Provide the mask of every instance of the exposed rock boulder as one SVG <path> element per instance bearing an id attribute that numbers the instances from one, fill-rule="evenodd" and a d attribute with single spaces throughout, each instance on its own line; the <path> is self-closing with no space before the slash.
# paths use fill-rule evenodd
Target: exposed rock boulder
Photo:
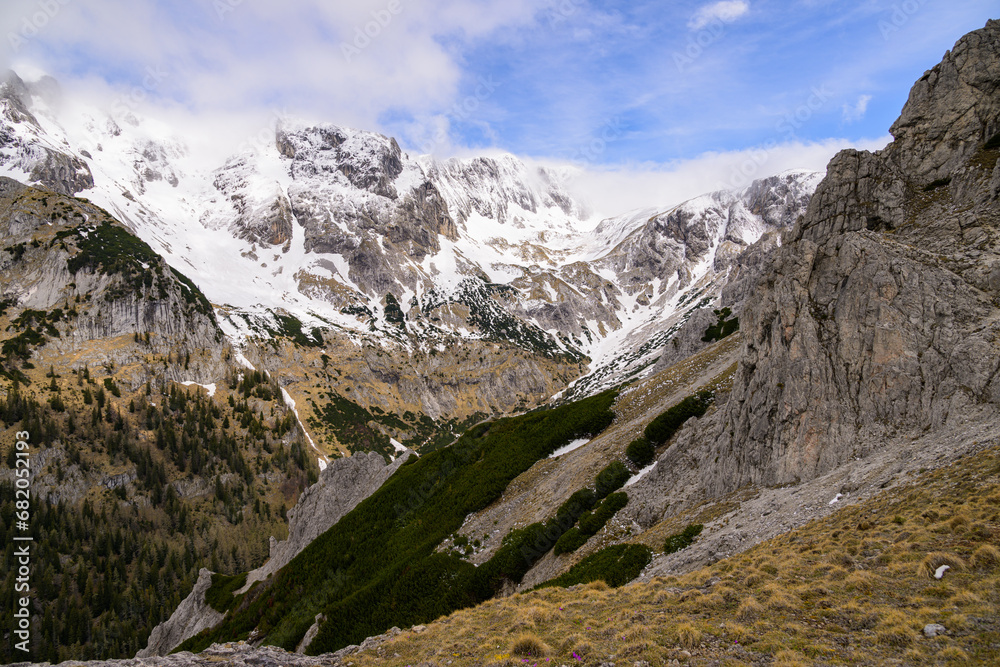
<path id="1" fill-rule="evenodd" d="M 29 178 L 32 183 L 39 183 L 59 193 L 72 196 L 80 192 L 94 187 L 94 181 L 93 176 L 86 162 L 79 158 L 46 148 L 43 158 L 33 164 Z"/>

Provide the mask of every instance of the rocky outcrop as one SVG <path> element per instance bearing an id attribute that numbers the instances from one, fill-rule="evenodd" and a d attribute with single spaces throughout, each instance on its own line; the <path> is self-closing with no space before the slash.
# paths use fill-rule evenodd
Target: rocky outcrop
<path id="1" fill-rule="evenodd" d="M 292 237 L 294 218 L 291 205 L 280 184 L 264 178 L 245 155 L 230 160 L 215 173 L 213 184 L 218 191 L 226 197 L 232 207 L 232 211 L 227 211 L 227 224 L 237 237 L 265 246 L 279 246 L 288 244 Z"/>
<path id="2" fill-rule="evenodd" d="M 46 186 L 59 193 L 72 196 L 80 192 L 94 187 L 94 179 L 86 162 L 76 157 L 52 150 L 46 150 L 43 158 L 34 163 L 29 176 L 30 182 Z"/>
<path id="3" fill-rule="evenodd" d="M 61 308 L 76 315 L 71 338 L 77 343 L 139 333 L 157 334 L 157 339 L 185 339 L 190 347 L 218 348 L 222 337 L 211 306 L 195 286 L 169 267 L 165 261 L 102 210 L 90 204 L 0 177 L 0 235 L 12 250 L 0 255 L 0 268 L 3 272 L 0 287 L 7 298 L 14 298 L 21 307 L 44 311 Z M 120 258 L 104 254 L 113 243 L 121 253 Z"/>
<path id="4" fill-rule="evenodd" d="M 56 192 L 67 195 L 74 195 L 95 185 L 89 166 L 80 158 L 63 152 L 41 142 L 26 142 L 12 126 L 21 126 L 29 136 L 36 136 L 40 130 L 38 120 L 31 112 L 33 90 L 41 96 L 51 98 L 58 95 L 58 91 L 52 89 L 53 80 L 49 77 L 30 88 L 12 71 L 7 71 L 0 79 L 0 118 L 12 125 L 0 127 L 0 163 L 9 163 L 26 173 L 28 182 L 42 185 Z"/>
<path id="5" fill-rule="evenodd" d="M 682 432 L 644 484 L 663 484 L 683 470 L 700 470 L 698 484 L 709 494 L 722 494 L 747 485 L 774 486 L 812 479 L 853 458 L 867 456 L 896 432 L 938 429 L 978 406 L 1000 404 L 1000 205 L 992 186 L 1000 153 L 997 136 L 1000 117 L 1000 22 L 993 21 L 966 37 L 917 83 L 893 131 L 896 140 L 879 153 L 844 151 L 833 160 L 806 213 L 765 266 L 762 277 L 741 314 L 744 349 L 730 399 L 714 414 Z"/>
<path id="6" fill-rule="evenodd" d="M 271 537 L 270 558 L 264 565 L 248 574 L 246 584 L 238 593 L 246 592 L 255 582 L 263 580 L 282 568 L 315 539 L 331 527 L 358 504 L 377 490 L 413 453 L 408 450 L 388 466 L 379 454 L 367 453 L 334 460 L 321 473 L 318 481 L 303 492 L 294 508 L 289 511 L 289 539 L 280 542 Z M 224 616 L 205 603 L 205 593 L 211 586 L 211 572 L 203 568 L 194 589 L 169 618 L 153 630 L 147 646 L 137 657 L 164 656 L 185 640 L 220 622 Z"/>
<path id="7" fill-rule="evenodd" d="M 375 453 L 361 453 L 350 457 L 333 460 L 322 472 L 317 482 L 305 490 L 294 507 L 289 512 L 289 535 L 287 540 L 278 542 L 272 537 L 269 560 L 261 567 L 249 573 L 246 584 L 241 592 L 248 590 L 253 583 L 265 579 L 283 567 L 315 539 L 330 528 L 362 501 L 376 491 L 413 453 L 408 450 L 388 466 L 382 457 Z"/>
<path id="8" fill-rule="evenodd" d="M 137 658 L 167 655 L 172 649 L 184 641 L 204 630 L 212 627 L 222 620 L 223 615 L 209 606 L 205 600 L 205 595 L 212 583 L 212 572 L 202 567 L 198 579 L 191 592 L 168 619 L 155 627 L 150 636 L 146 648 L 137 653 Z"/>
<path id="9" fill-rule="evenodd" d="M 31 94 L 29 88 L 15 72 L 8 70 L 0 78 L 0 100 L 3 117 L 8 121 L 15 124 L 28 123 L 38 128 L 38 121 L 29 110 L 31 103 Z"/>

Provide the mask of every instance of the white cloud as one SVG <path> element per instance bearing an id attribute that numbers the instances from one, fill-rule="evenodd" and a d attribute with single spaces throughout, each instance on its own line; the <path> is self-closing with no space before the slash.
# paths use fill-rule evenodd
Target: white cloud
<path id="1" fill-rule="evenodd" d="M 869 102 L 873 99 L 871 95 L 861 95 L 853 106 L 848 104 L 843 105 L 843 120 L 847 123 L 851 123 L 859 121 L 865 116 Z"/>
<path id="2" fill-rule="evenodd" d="M 692 17 L 688 23 L 688 28 L 695 31 L 700 30 L 715 22 L 731 23 L 750 11 L 750 3 L 746 0 L 722 0 L 715 3 L 701 7 Z"/>
<path id="3" fill-rule="evenodd" d="M 219 0 L 196 3 L 161 3 L 150 0 L 89 0 L 85 2 L 51 3 L 58 8 L 38 29 L 25 27 L 38 7 L 37 0 L 6 0 L 0 18 L 1 36 L 25 33 L 15 48 L 0 48 L 0 65 L 9 66 L 15 61 L 37 64 L 69 87 L 96 74 L 127 90 L 142 78 L 146 66 L 170 72 L 152 96 L 176 102 L 201 113 L 244 112 L 252 108 L 265 115 L 273 105 L 287 106 L 304 115 L 374 129 L 385 112 L 402 108 L 415 115 L 437 112 L 453 103 L 466 75 L 461 51 L 499 30 L 534 24 L 538 7 L 534 0 L 361 0 L 320 4 L 312 0 L 290 0 L 280 3 Z"/>
<path id="4" fill-rule="evenodd" d="M 618 215 L 627 211 L 649 207 L 666 209 L 699 195 L 718 190 L 743 188 L 754 180 L 794 169 L 824 171 L 831 158 L 839 151 L 848 148 L 874 151 L 883 148 L 892 138 L 887 136 L 875 139 L 856 141 L 833 139 L 815 143 L 793 142 L 770 147 L 727 152 L 706 153 L 696 158 L 661 165 L 643 164 L 611 169 L 589 168 L 575 171 L 575 175 L 565 185 L 573 194 L 589 204 L 602 216 Z M 557 163 L 544 162 L 558 167 Z"/>

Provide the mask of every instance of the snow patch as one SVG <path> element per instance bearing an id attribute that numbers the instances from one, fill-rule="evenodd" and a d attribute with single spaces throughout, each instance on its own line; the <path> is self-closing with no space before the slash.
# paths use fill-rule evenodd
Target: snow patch
<path id="1" fill-rule="evenodd" d="M 634 484 L 655 468 L 658 462 L 654 461 L 653 463 L 646 467 L 641 470 L 626 481 L 625 488 Z"/>
<path id="2" fill-rule="evenodd" d="M 187 387 L 194 386 L 198 386 L 203 388 L 207 390 L 209 399 L 210 398 L 214 397 L 217 388 L 215 383 L 207 384 L 201 384 L 191 381 L 184 381 L 179 384 Z"/>
<path id="3" fill-rule="evenodd" d="M 589 443 L 591 439 L 585 438 L 576 439 L 554 451 L 548 458 L 553 459 L 573 451 Z"/>

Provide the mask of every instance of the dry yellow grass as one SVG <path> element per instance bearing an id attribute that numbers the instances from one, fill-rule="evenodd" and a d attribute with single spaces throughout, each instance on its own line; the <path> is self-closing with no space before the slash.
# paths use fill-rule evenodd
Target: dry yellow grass
<path id="1" fill-rule="evenodd" d="M 491 664 L 526 664 L 511 651 L 520 633 L 529 633 L 549 649 L 539 665 L 596 665 L 600 663 L 666 665 L 676 658 L 683 663 L 735 665 L 887 664 L 1000 665 L 1000 553 L 992 543 L 1000 525 L 1000 457 L 996 448 L 965 458 L 906 485 L 761 544 L 744 553 L 683 576 L 661 577 L 609 591 L 600 585 L 524 593 L 441 618 L 421 634 L 405 633 L 376 650 L 351 657 L 356 667 L 395 666 L 426 664 L 456 667 Z M 921 632 L 927 623 L 940 623 L 949 630 L 945 636 L 928 639 Z M 951 566 L 941 581 L 931 577 L 942 563 Z"/>
<path id="2" fill-rule="evenodd" d="M 920 576 L 929 577 L 933 577 L 940 567 L 946 565 L 951 569 L 955 571 L 961 571 L 965 566 L 964 561 L 959 557 L 953 554 L 941 552 L 936 552 L 928 555 L 920 564 L 917 571 Z"/>
<path id="3" fill-rule="evenodd" d="M 996 568 L 1000 563 L 1000 550 L 989 544 L 984 544 L 973 553 L 970 561 L 973 567 L 983 569 L 987 569 Z"/>

